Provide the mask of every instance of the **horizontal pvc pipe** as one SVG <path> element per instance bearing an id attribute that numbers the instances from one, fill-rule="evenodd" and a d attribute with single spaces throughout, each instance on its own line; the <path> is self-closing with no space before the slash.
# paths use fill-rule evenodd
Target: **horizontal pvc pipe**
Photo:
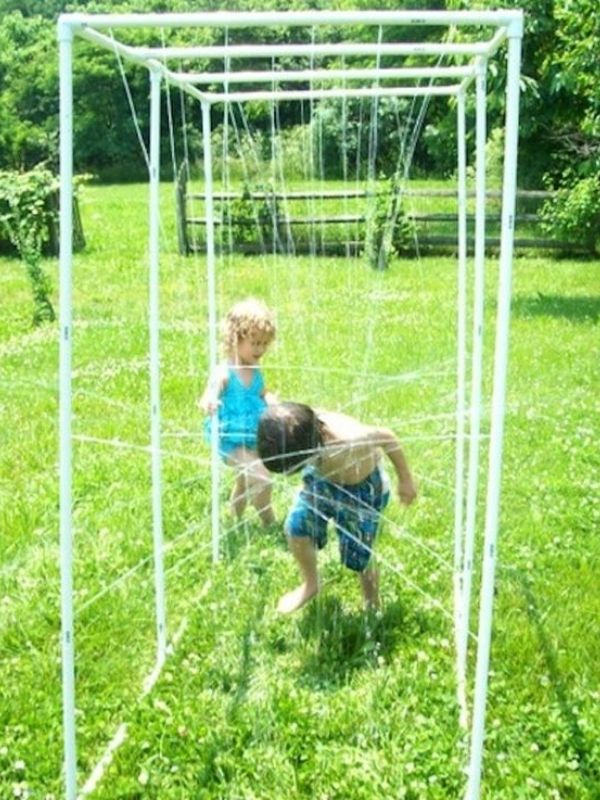
<path id="1" fill-rule="evenodd" d="M 77 32 L 80 37 L 99 45 L 113 52 L 121 55 L 125 58 L 133 62 L 148 67 L 150 66 L 149 59 L 139 54 L 136 49 L 102 33 L 89 28 L 83 28 Z"/>
<path id="2" fill-rule="evenodd" d="M 209 94 L 210 103 L 225 102 L 236 102 L 274 100 L 290 100 L 365 97 L 386 97 L 451 96 L 457 94 L 460 89 L 460 84 L 449 86 L 434 86 L 414 87 L 410 86 L 398 87 L 379 87 L 312 90 L 283 90 L 236 92 Z"/>
<path id="3" fill-rule="evenodd" d="M 382 80 L 396 78 L 408 80 L 426 78 L 466 78 L 475 75 L 475 69 L 471 67 L 428 67 L 430 68 L 334 69 L 294 70 L 258 70 L 235 72 L 182 72 L 172 73 L 174 77 L 191 84 L 238 83 L 270 83 L 341 80 Z"/>
<path id="4" fill-rule="evenodd" d="M 502 28 L 496 32 L 492 39 L 488 41 L 487 50 L 485 56 L 489 58 L 494 55 L 499 48 L 502 44 L 508 37 L 508 31 L 506 28 Z"/>
<path id="5" fill-rule="evenodd" d="M 305 57 L 310 58 L 329 56 L 337 57 L 359 55 L 368 56 L 429 55 L 433 56 L 450 55 L 486 55 L 493 40 L 474 43 L 445 43 L 423 42 L 383 43 L 340 42 L 335 43 L 251 44 L 208 46 L 140 47 L 134 48 L 137 55 L 143 58 L 171 59 L 204 58 L 204 59 Z"/>
<path id="6" fill-rule="evenodd" d="M 417 26 L 438 25 L 461 26 L 504 26 L 521 24 L 522 12 L 506 10 L 488 11 L 317 11 L 312 10 L 295 12 L 193 12 L 171 13 L 87 14 L 77 13 L 61 15 L 61 22 L 75 26 L 89 25 L 97 28 L 154 27 L 166 28 L 181 27 L 218 27 L 237 28 L 282 25 L 290 26 L 351 25 L 360 24 L 373 26 L 390 25 L 412 25 Z"/>
<path id="7" fill-rule="evenodd" d="M 245 92 L 221 94 L 203 93 L 197 89 L 178 73 L 168 69 L 159 60 L 141 58 L 138 50 L 96 31 L 86 29 L 80 32 L 83 37 L 136 63 L 141 64 L 150 69 L 158 69 L 169 83 L 179 87 L 202 102 L 207 101 L 211 103 L 226 102 L 241 102 L 253 100 L 269 100 L 324 99 L 328 97 L 344 97 L 405 96 L 410 97 L 435 95 L 450 96 L 458 92 L 459 86 L 395 87 L 361 87 L 333 90 L 317 90 L 309 89 L 297 91 L 290 90 L 286 91 Z M 312 71 L 306 71 L 309 76 Z M 236 73 L 230 73 L 232 77 Z"/>

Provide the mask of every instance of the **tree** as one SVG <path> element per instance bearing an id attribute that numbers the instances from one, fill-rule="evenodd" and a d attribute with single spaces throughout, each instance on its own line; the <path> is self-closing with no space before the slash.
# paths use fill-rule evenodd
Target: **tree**
<path id="1" fill-rule="evenodd" d="M 539 187 L 545 174 L 554 185 L 565 184 L 565 168 L 576 163 L 576 173 L 582 178 L 598 170 L 600 59 L 600 23 L 595 0 L 505 0 L 503 6 L 524 8 L 525 16 L 521 99 L 519 184 Z M 194 0 L 122 0 L 118 3 L 77 0 L 0 0 L 0 167 L 24 169 L 44 160 L 49 163 L 57 161 L 58 89 L 55 24 L 57 14 L 66 9 L 91 11 L 185 11 L 199 8 Z M 77 40 L 75 51 L 74 76 L 77 111 L 75 118 L 75 168 L 119 179 L 139 177 L 145 168 L 115 55 Z M 429 174 L 444 175 L 455 168 L 455 112 L 448 104 L 431 102 L 415 154 L 415 164 Z M 488 129 L 503 128 L 505 64 L 494 59 L 488 74 Z M 142 135 L 148 141 L 148 79 L 145 69 L 127 66 L 126 72 Z M 235 9 L 328 9 L 332 4 L 326 0 L 234 0 Z M 380 153 L 397 151 L 398 127 L 381 102 Z M 472 0 L 408 0 L 402 7 L 417 9 L 471 9 Z M 164 32 L 165 40 L 217 42 L 223 33 L 215 29 Z M 254 128 L 270 130 L 270 111 L 267 103 L 248 108 Z M 298 124 L 298 103 L 280 103 L 279 116 L 282 130 Z M 270 38 L 293 42 L 306 31 L 279 28 L 269 30 Z M 126 33 L 132 43 L 157 43 L 157 32 L 139 30 Z M 335 8 L 373 8 L 372 0 L 337 0 Z M 191 99 L 185 99 L 189 123 L 200 127 Z M 374 4 L 380 9 L 397 9 L 397 0 L 379 0 Z M 337 122 L 323 105 L 323 119 L 333 132 Z M 207 10 L 222 8 L 222 0 L 210 0 L 202 6 Z M 480 0 L 478 8 L 497 8 L 495 0 Z M 429 27 L 423 34 L 438 39 L 440 31 Z M 356 36 L 373 36 L 373 28 L 354 32 Z M 263 31 L 244 32 L 244 36 L 260 36 Z M 326 34 L 334 38 L 338 34 L 332 26 Z M 206 63 L 207 70 L 220 68 L 216 63 Z M 165 113 L 163 120 L 166 141 L 168 124 Z M 232 29 L 230 42 L 241 33 Z M 464 29 L 452 35 L 465 37 Z M 339 157 L 327 163 L 342 163 Z"/>
<path id="2" fill-rule="evenodd" d="M 576 109 L 571 102 L 570 112 L 564 115 L 554 133 L 555 142 L 564 158 L 559 161 L 559 166 L 572 166 L 574 156 L 577 165 L 576 172 L 583 177 L 600 172 L 600 20 L 597 3 L 592 0 L 562 0 L 556 3 L 555 14 L 557 24 L 555 49 L 546 66 L 553 79 L 552 88 L 565 92 L 577 101 Z"/>

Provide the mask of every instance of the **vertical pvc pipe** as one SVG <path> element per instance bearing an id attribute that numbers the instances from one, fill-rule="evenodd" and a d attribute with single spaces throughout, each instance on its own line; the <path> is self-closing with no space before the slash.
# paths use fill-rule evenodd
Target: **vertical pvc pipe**
<path id="1" fill-rule="evenodd" d="M 66 800 L 75 800 L 77 791 L 74 648 L 73 609 L 72 452 L 72 258 L 73 205 L 72 50 L 73 35 L 72 28 L 59 19 L 57 30 L 59 46 L 60 100 L 60 303 L 59 402 L 59 486 L 60 509 L 59 516 L 60 538 L 62 685 L 65 792 Z"/>
<path id="2" fill-rule="evenodd" d="M 159 237 L 160 215 L 159 180 L 160 164 L 160 86 L 161 76 L 159 70 L 151 69 L 150 74 L 151 85 L 150 132 L 149 240 L 149 319 L 150 395 L 151 417 L 150 423 L 151 445 L 152 509 L 155 579 L 155 596 L 157 639 L 157 663 L 162 664 L 166 654 L 166 623 L 163 546 L 161 456 L 160 364 L 160 354 L 159 331 L 160 322 L 159 303 Z"/>
<path id="3" fill-rule="evenodd" d="M 461 683 L 461 671 L 458 659 L 459 651 L 460 632 L 462 623 L 462 589 L 461 582 L 463 555 L 464 477 L 466 382 L 466 319 L 467 295 L 466 291 L 467 249 L 467 234 L 466 221 L 467 203 L 466 180 L 466 148 L 465 95 L 462 91 L 457 97 L 457 143 L 458 165 L 458 253 L 457 276 L 457 378 L 456 401 L 456 434 L 454 512 L 454 607 L 458 695 L 459 706 L 463 709 L 465 702 L 464 687 Z"/>
<path id="4" fill-rule="evenodd" d="M 211 134 L 211 112 L 210 103 L 203 101 L 202 107 L 203 146 L 204 158 L 205 202 L 207 270 L 209 348 L 209 374 L 214 376 L 217 364 L 217 324 L 216 301 L 215 259 L 214 213 Z M 219 459 L 218 436 L 218 421 L 217 414 L 213 414 L 211 428 L 211 514 L 212 554 L 213 562 L 219 561 Z"/>
<path id="5" fill-rule="evenodd" d="M 510 316 L 511 281 L 514 232 L 518 134 L 521 33 L 509 32 L 503 188 L 502 223 L 493 385 L 486 512 L 475 687 L 470 759 L 466 800 L 478 800 L 480 787 L 488 681 L 499 513 L 506 382 L 508 362 L 508 340 Z"/>
<path id="6" fill-rule="evenodd" d="M 473 311 L 471 386 L 468 471 L 462 582 L 462 594 L 463 608 L 462 625 L 459 636 L 459 661 L 463 681 L 466 681 L 466 668 L 468 648 L 468 636 L 470 621 L 470 611 L 478 484 L 482 391 L 482 375 L 485 265 L 485 218 L 486 186 L 485 163 L 486 128 L 486 60 L 480 59 L 477 63 L 476 92 L 476 193 Z M 467 723 L 466 717 L 460 721 L 466 727 Z"/>

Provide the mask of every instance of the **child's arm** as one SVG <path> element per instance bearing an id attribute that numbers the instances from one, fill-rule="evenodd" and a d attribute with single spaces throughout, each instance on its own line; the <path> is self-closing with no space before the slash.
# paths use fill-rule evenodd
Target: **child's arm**
<path id="1" fill-rule="evenodd" d="M 398 478 L 398 494 L 401 502 L 406 505 L 410 505 L 415 499 L 417 494 L 415 484 L 406 459 L 399 442 L 395 435 L 391 430 L 383 428 L 371 428 L 369 438 L 372 443 L 382 449 L 393 465 Z"/>
<path id="2" fill-rule="evenodd" d="M 211 415 L 215 413 L 219 405 L 219 398 L 227 382 L 228 375 L 227 370 L 222 367 L 217 367 L 214 373 L 209 380 L 202 395 L 198 401 L 198 405 L 205 414 Z"/>

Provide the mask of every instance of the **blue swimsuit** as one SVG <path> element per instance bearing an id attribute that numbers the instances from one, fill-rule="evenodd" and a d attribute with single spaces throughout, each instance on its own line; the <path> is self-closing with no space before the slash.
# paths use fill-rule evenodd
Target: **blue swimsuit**
<path id="1" fill-rule="evenodd" d="M 264 391 L 264 379 L 259 369 L 254 370 L 250 383 L 247 387 L 239 378 L 234 368 L 230 367 L 228 371 L 227 382 L 219 398 L 220 403 L 216 417 L 218 421 L 219 431 L 219 451 L 222 456 L 227 456 L 240 447 L 245 447 L 251 450 L 256 450 L 257 444 L 257 432 L 259 419 L 267 404 L 262 395 Z M 205 438 L 210 443 L 211 437 L 212 418 L 208 417 L 205 421 Z"/>

